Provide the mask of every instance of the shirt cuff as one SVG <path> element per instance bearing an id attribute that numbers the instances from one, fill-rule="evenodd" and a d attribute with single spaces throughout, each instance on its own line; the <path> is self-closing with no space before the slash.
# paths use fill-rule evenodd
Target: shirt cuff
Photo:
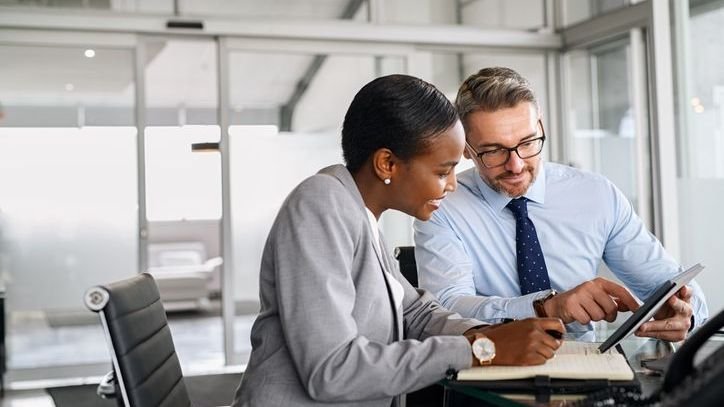
<path id="1" fill-rule="evenodd" d="M 536 317 L 532 304 L 536 300 L 544 298 L 550 294 L 553 290 L 549 289 L 509 299 L 507 306 L 508 317 L 514 319 L 521 319 L 533 317 Z"/>

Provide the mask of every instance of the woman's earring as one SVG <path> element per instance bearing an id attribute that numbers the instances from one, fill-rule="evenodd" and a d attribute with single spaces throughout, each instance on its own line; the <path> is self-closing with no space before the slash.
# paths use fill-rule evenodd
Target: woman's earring
<path id="1" fill-rule="evenodd" d="M 385 185 L 389 185 L 391 183 L 391 179 L 389 178 L 385 178 L 383 181 Z"/>

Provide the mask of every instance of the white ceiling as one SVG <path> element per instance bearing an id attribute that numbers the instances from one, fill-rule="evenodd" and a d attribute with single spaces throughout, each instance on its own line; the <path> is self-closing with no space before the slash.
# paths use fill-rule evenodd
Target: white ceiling
<path id="1" fill-rule="evenodd" d="M 9 106 L 13 105 L 74 106 L 132 106 L 134 102 L 134 71 L 133 52 L 129 50 L 95 48 L 96 57 L 86 58 L 82 47 L 0 46 L 0 103 Z M 218 103 L 218 72 L 216 43 L 212 40 L 160 40 L 146 44 L 148 59 L 146 63 L 146 103 L 148 107 L 160 107 L 215 108 Z M 232 108 L 275 108 L 285 103 L 293 93 L 297 83 L 313 59 L 312 55 L 234 52 L 230 56 L 230 80 L 229 89 Z M 184 15 L 220 14 L 223 10 L 223 15 L 328 18 L 338 18 L 351 0 L 213 0 L 203 1 L 181 0 L 178 4 Z M 120 11 L 140 9 L 144 3 L 136 0 L 116 0 L 107 2 L 110 8 Z M 75 1 L 53 1 L 55 6 L 74 5 Z M 165 0 L 153 0 L 154 6 L 157 10 Z M 0 4 L 13 4 L 8 0 L 0 0 Z M 94 2 L 95 7 L 104 2 Z M 33 1 L 22 3 L 33 5 Z"/>
<path id="2" fill-rule="evenodd" d="M 0 46 L 0 102 L 6 106 L 15 105 L 72 106 L 79 105 L 108 106 L 129 106 L 134 104 L 133 83 L 133 54 L 127 50 L 95 49 L 95 58 L 84 57 L 85 48 L 60 48 Z M 150 56 L 145 68 L 146 86 L 146 103 L 148 107 L 160 107 L 215 108 L 218 102 L 217 83 L 218 72 L 216 43 L 212 41 L 173 40 L 148 44 Z M 289 99 L 297 83 L 314 57 L 295 54 L 234 52 L 229 56 L 230 100 L 233 108 L 253 107 L 257 108 L 278 107 Z"/>

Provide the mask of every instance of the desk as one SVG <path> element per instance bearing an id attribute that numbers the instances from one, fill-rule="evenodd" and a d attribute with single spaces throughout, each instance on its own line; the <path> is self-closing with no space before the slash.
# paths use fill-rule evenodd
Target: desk
<path id="1" fill-rule="evenodd" d="M 531 405 L 542 406 L 546 405 L 555 406 L 565 405 L 567 401 L 583 398 L 586 395 L 552 395 L 548 393 L 541 393 L 537 394 L 531 393 L 498 393 L 477 388 L 464 382 L 450 381 L 446 381 L 442 383 L 445 388 L 445 406 L 451 407 L 456 406 L 468 406 L 472 407 L 483 406 L 527 406 Z M 662 381 L 663 377 L 646 369 L 641 366 L 641 360 L 656 359 L 671 354 L 674 349 L 672 344 L 651 339 L 632 337 L 623 341 L 621 345 L 631 366 L 634 370 L 636 378 L 641 383 L 641 390 L 644 395 L 650 395 L 658 389 Z M 705 345 L 697 359 L 705 357 L 719 347 L 724 341 L 724 336 L 710 339 L 711 344 Z"/>

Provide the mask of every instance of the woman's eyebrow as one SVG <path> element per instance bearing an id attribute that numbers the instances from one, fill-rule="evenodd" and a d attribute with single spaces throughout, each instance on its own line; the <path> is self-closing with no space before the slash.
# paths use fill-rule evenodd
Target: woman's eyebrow
<path id="1" fill-rule="evenodd" d="M 460 162 L 457 160 L 452 160 L 440 164 L 439 167 L 444 168 L 450 167 L 454 167 Z"/>

